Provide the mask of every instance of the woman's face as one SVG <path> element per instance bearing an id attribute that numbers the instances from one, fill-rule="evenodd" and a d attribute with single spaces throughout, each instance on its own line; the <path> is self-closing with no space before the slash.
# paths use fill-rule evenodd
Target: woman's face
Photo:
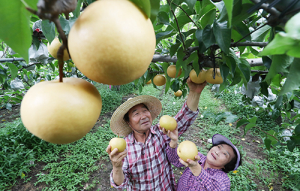
<path id="1" fill-rule="evenodd" d="M 208 152 L 206 162 L 209 168 L 220 169 L 224 168 L 224 166 L 228 163 L 235 157 L 236 157 L 235 155 L 232 147 L 226 144 L 221 144 L 210 148 L 212 149 Z"/>

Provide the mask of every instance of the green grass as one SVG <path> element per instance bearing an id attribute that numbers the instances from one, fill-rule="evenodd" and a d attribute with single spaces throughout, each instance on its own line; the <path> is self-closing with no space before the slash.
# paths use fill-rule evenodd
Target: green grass
<path id="1" fill-rule="evenodd" d="M 93 132 L 88 133 L 85 137 L 73 143 L 65 145 L 57 145 L 46 142 L 36 137 L 27 131 L 20 119 L 16 119 L 15 121 L 1 124 L 0 129 L 0 190 L 4 190 L 14 185 L 19 177 L 29 182 L 32 177 L 26 176 L 30 171 L 31 167 L 35 167 L 37 162 L 42 162 L 47 164 L 42 171 L 37 175 L 38 180 L 35 184 L 42 182 L 49 186 L 44 190 L 60 190 L 64 189 L 71 190 L 76 190 L 89 180 L 89 175 L 94 171 L 99 170 L 99 166 L 95 163 L 101 158 L 109 159 L 106 150 L 109 140 L 115 136 L 111 131 L 109 127 L 109 120 L 102 121 L 102 125 Z M 114 88 L 109 89 L 107 85 L 97 84 L 96 85 L 102 97 L 103 106 L 101 113 L 105 113 L 110 111 L 114 111 L 122 102 L 122 96 L 135 91 L 135 87 L 131 84 L 121 86 L 119 91 Z"/>
<path id="2" fill-rule="evenodd" d="M 89 186 L 90 188 L 97 184 L 97 180 L 89 180 L 91 173 L 101 169 L 96 163 L 101 159 L 109 159 L 105 151 L 109 140 L 115 136 L 111 131 L 109 127 L 109 119 L 105 119 L 100 127 L 95 129 L 83 138 L 71 144 L 63 145 L 55 145 L 41 140 L 29 133 L 23 125 L 20 119 L 16 119 L 14 122 L 0 124 L 0 190 L 4 190 L 14 185 L 19 178 L 29 181 L 33 177 L 28 177 L 31 168 L 39 162 L 46 163 L 45 167 L 37 176 L 36 186 L 43 182 L 46 186 L 43 190 L 79 190 L 83 188 L 84 183 L 93 181 Z M 231 180 L 231 190 L 257 190 L 260 185 L 267 185 L 277 177 L 279 172 L 283 173 L 282 181 L 283 187 L 288 189 L 299 190 L 300 168 L 299 164 L 300 160 L 299 150 L 296 150 L 292 153 L 283 147 L 279 147 L 269 152 L 262 146 L 268 158 L 263 160 L 246 158 L 243 164 L 236 173 L 232 172 L 228 174 Z M 250 114 L 257 115 L 252 108 L 244 107 L 240 103 L 239 94 L 231 94 L 235 91 L 232 90 L 216 99 L 207 86 L 202 92 L 199 105 L 200 114 L 195 122 L 195 126 L 199 127 L 199 131 L 195 134 L 197 138 L 204 140 L 211 138 L 214 134 L 219 133 L 229 138 L 232 142 L 236 143 L 243 156 L 247 154 L 243 147 L 239 144 L 235 136 L 241 134 L 240 129 L 232 128 L 229 124 L 222 121 L 216 124 L 214 119 L 210 117 L 205 117 L 201 114 L 208 111 L 215 114 L 228 111 L 235 112 L 241 116 Z M 156 89 L 151 85 L 145 86 L 141 92 L 135 89 L 133 84 L 122 86 L 117 91 L 115 88 L 109 89 L 107 85 L 96 84 L 102 97 L 103 104 L 102 113 L 113 112 L 122 102 L 122 97 L 127 94 L 144 95 L 151 95 L 160 99 L 163 106 L 163 110 L 159 117 L 155 119 L 153 123 L 157 123 L 160 116 L 165 115 L 175 116 L 182 106 L 185 100 L 182 97 L 176 98 L 171 90 L 165 94 L 161 86 Z M 206 154 L 211 144 L 204 142 L 199 151 Z M 258 186 L 253 179 L 257 179 L 261 182 Z M 260 134 L 248 131 L 259 137 Z M 271 120 L 266 126 L 272 125 Z M 264 115 L 260 115 L 262 122 Z"/>
<path id="3" fill-rule="evenodd" d="M 245 176 L 248 177 L 258 178 L 263 185 L 269 185 L 269 183 L 274 182 L 280 173 L 282 177 L 281 181 L 283 189 L 300 190 L 300 162 L 300 153 L 299 149 L 295 149 L 294 152 L 290 152 L 285 146 L 278 145 L 274 147 L 269 151 L 266 148 L 264 144 L 260 145 L 267 156 L 267 159 L 263 160 L 253 159 L 247 159 L 253 163 L 244 163 L 243 167 L 239 168 L 239 172 L 236 174 L 231 173 L 231 179 L 232 183 L 236 182 L 237 186 L 235 188 L 239 187 L 240 188 L 250 190 L 247 188 L 243 187 L 237 182 L 245 181 L 243 177 L 241 180 L 238 179 Z M 234 94 L 235 87 L 232 87 L 215 96 L 221 99 L 229 110 L 236 114 L 241 118 L 244 118 L 256 116 L 257 118 L 257 126 L 266 131 L 273 129 L 273 130 L 278 131 L 281 127 L 278 126 L 273 119 L 269 116 L 268 111 L 266 111 L 261 108 L 257 111 L 254 107 L 242 104 L 242 94 Z M 265 138 L 265 134 L 257 130 L 252 129 L 249 133 L 254 136 L 264 139 Z M 256 188 L 255 184 L 251 184 L 249 181 L 249 185 L 254 185 L 250 188 L 252 189 Z M 237 176 L 238 173 L 241 176 Z M 239 181 L 235 181 L 236 178 Z"/>

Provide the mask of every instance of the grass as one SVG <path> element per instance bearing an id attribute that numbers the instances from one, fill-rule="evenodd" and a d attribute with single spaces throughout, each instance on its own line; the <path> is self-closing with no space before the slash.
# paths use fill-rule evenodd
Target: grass
<path id="1" fill-rule="evenodd" d="M 262 184 L 267 185 L 270 189 L 276 179 L 281 176 L 280 182 L 276 182 L 276 184 L 282 184 L 283 189 L 300 190 L 300 164 L 299 166 L 300 158 L 300 153 L 299 149 L 295 149 L 294 152 L 290 152 L 285 146 L 278 145 L 274 147 L 269 151 L 266 148 L 264 144 L 260 146 L 268 158 L 267 159 L 261 160 L 248 158 L 248 161 L 252 161 L 251 163 L 247 163 L 243 165 L 244 167 L 238 169 L 241 171 L 245 166 L 248 170 L 247 176 L 252 177 L 259 179 Z M 262 109 L 256 110 L 256 108 L 242 103 L 242 95 L 234 93 L 235 91 L 235 87 L 230 87 L 229 89 L 225 90 L 221 93 L 215 95 L 223 101 L 227 108 L 231 111 L 235 113 L 241 118 L 253 117 L 254 116 L 258 117 L 257 121 L 257 125 L 264 130 L 267 131 L 272 129 L 276 131 L 281 129 L 266 111 Z M 252 135 L 263 139 L 265 138 L 265 134 L 254 129 L 248 132 Z M 256 189 L 256 186 L 252 187 Z"/>
<path id="2" fill-rule="evenodd" d="M 111 131 L 109 127 L 109 118 L 102 121 L 101 126 L 97 127 L 83 138 L 71 144 L 63 145 L 55 145 L 41 140 L 29 133 L 23 125 L 20 119 L 16 119 L 15 121 L 1 124 L 0 129 L 0 190 L 4 190 L 14 185 L 21 177 L 25 182 L 30 181 L 32 177 L 28 177 L 28 172 L 39 163 L 46 164 L 37 176 L 36 186 L 41 184 L 45 185 L 44 190 L 81 190 L 86 182 L 90 182 L 89 188 L 94 187 L 99 181 L 95 179 L 89 180 L 92 172 L 99 171 L 102 167 L 96 164 L 99 159 L 108 159 L 105 150 L 110 139 L 115 136 Z M 287 189 L 299 190 L 300 168 L 299 164 L 300 158 L 299 149 L 291 153 L 281 146 L 268 152 L 262 144 L 262 148 L 267 156 L 267 159 L 250 158 L 244 157 L 244 164 L 235 172 L 228 173 L 232 184 L 231 190 L 256 190 L 261 186 L 267 186 L 277 178 L 279 172 L 282 172 L 282 186 Z M 228 111 L 239 113 L 241 115 L 257 115 L 252 108 L 244 107 L 240 102 L 241 100 L 238 94 L 234 94 L 232 90 L 223 95 L 218 95 L 215 97 L 210 91 L 208 86 L 202 92 L 199 105 L 200 114 L 194 124 L 200 129 L 195 135 L 197 139 L 206 140 L 210 138 L 215 134 L 219 133 L 229 138 L 232 142 L 236 143 L 243 156 L 247 156 L 247 151 L 239 144 L 236 136 L 240 136 L 241 132 L 240 129 L 232 128 L 230 124 L 223 121 L 216 124 L 214 119 L 210 117 L 206 117 L 201 114 L 207 111 L 215 114 Z M 158 118 L 153 121 L 157 123 L 160 116 L 165 115 L 175 116 L 182 106 L 185 100 L 174 96 L 172 91 L 165 93 L 161 86 L 156 89 L 151 85 L 148 85 L 143 88 L 142 92 L 138 92 L 132 84 L 121 86 L 119 92 L 115 88 L 109 89 L 108 85 L 96 84 L 102 97 L 103 106 L 101 115 L 109 112 L 113 112 L 122 102 L 122 97 L 129 94 L 142 95 L 151 95 L 160 99 L 163 106 L 162 112 Z M 205 141 L 199 151 L 206 155 L 208 148 L 212 145 Z M 271 121 L 265 125 L 269 126 L 273 124 Z M 257 136 L 261 136 L 254 132 L 250 132 Z M 253 180 L 259 180 L 259 184 Z"/>
<path id="3" fill-rule="evenodd" d="M 14 122 L 0 124 L 0 143 L 1 147 L 0 154 L 0 190 L 4 190 L 14 185 L 19 178 L 29 181 L 32 177 L 27 176 L 33 166 L 34 168 L 38 162 L 47 164 L 37 176 L 38 181 L 34 184 L 46 183 L 44 190 L 60 190 L 64 189 L 71 190 L 76 190 L 89 180 L 89 175 L 100 168 L 96 163 L 101 158 L 108 159 L 106 148 L 110 139 L 116 136 L 111 131 L 109 127 L 109 120 L 102 121 L 102 125 L 94 131 L 89 133 L 83 138 L 73 143 L 65 145 L 58 145 L 49 143 L 42 140 L 29 133 L 22 123 L 21 119 L 16 119 Z M 103 105 L 101 115 L 107 112 L 112 111 L 122 103 L 122 96 L 134 91 L 135 87 L 131 84 L 121 86 L 119 91 L 114 88 L 110 89 L 105 85 L 97 84 L 96 85 L 102 97 Z"/>

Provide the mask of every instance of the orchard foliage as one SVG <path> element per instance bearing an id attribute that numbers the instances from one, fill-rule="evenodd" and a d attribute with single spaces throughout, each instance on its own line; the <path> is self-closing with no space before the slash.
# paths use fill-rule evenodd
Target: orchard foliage
<path id="1" fill-rule="evenodd" d="M 290 139 L 287 143 L 289 149 L 293 150 L 300 142 L 300 115 L 294 107 L 294 102 L 300 102 L 299 88 L 300 84 L 300 38 L 300 24 L 299 1 L 283 0 L 277 2 L 271 1 L 244 0 L 131 0 L 151 19 L 156 35 L 156 52 L 148 69 L 144 75 L 133 82 L 141 91 L 148 81 L 153 79 L 157 74 L 164 74 L 166 78 L 165 92 L 182 90 L 184 97 L 188 92 L 186 82 L 192 68 L 199 74 L 202 68 L 219 68 L 224 82 L 220 85 L 219 92 L 235 85 L 248 87 L 249 83 L 259 81 L 260 88 L 258 94 L 268 97 L 270 89 L 277 97 L 276 102 L 268 104 L 267 109 L 273 118 L 282 117 L 289 120 L 289 125 L 283 126 L 294 130 Z M 52 80 L 58 75 L 57 70 L 58 66 L 57 60 L 49 59 L 45 62 L 30 62 L 28 50 L 31 46 L 37 50 L 44 44 L 51 43 L 58 33 L 53 23 L 46 20 L 41 20 L 39 30 L 32 30 L 33 25 L 40 19 L 35 15 L 31 14 L 25 7 L 30 7 L 35 10 L 38 0 L 9 1 L 1 0 L 0 23 L 2 29 L 0 33 L 2 58 L 23 58 L 26 62 L 18 61 L 0 63 L 0 81 L 3 94 L 0 107 L 9 107 L 21 100 L 25 92 L 12 87 L 16 79 L 21 81 L 27 89 L 37 82 L 44 80 Z M 70 15 L 68 20 L 64 14 L 59 15 L 59 21 L 65 34 L 68 35 L 71 28 L 82 11 L 95 0 L 78 0 L 76 9 Z M 64 64 L 64 75 L 85 78 L 75 67 L 71 59 Z M 278 138 L 279 132 L 274 131 L 266 134 L 265 143 L 268 149 L 272 145 L 284 142 Z M 246 125 L 246 131 L 256 126 L 256 118 L 242 119 L 237 125 Z M 176 78 L 168 77 L 167 70 L 170 65 L 175 65 L 177 70 L 182 69 L 180 76 Z M 36 69 L 28 69 L 32 66 L 37 66 Z M 17 53 L 11 53 L 10 48 Z"/>

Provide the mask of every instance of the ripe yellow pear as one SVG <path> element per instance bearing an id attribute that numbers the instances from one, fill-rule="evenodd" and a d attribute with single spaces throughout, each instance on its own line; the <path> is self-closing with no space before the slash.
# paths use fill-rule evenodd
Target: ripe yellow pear
<path id="1" fill-rule="evenodd" d="M 198 154 L 198 150 L 196 146 L 193 142 L 189 141 L 184 141 L 180 143 L 177 149 L 177 153 L 178 155 L 182 160 L 186 162 L 187 160 L 188 159 L 195 160 L 195 156 Z"/>
<path id="2" fill-rule="evenodd" d="M 159 74 L 157 75 L 153 78 L 153 83 L 157 86 L 161 86 L 165 84 L 166 83 L 166 79 L 163 75 Z"/>
<path id="3" fill-rule="evenodd" d="M 54 58 L 57 58 L 57 52 L 60 47 L 62 44 L 59 40 L 58 38 L 54 38 L 54 39 L 49 46 L 49 41 L 47 45 L 48 51 Z M 64 51 L 63 60 L 65 61 L 70 59 L 67 49 L 64 49 Z"/>
<path id="4" fill-rule="evenodd" d="M 170 65 L 167 69 L 167 73 L 169 77 L 174 78 L 176 77 L 176 65 Z M 182 72 L 181 67 L 180 69 L 177 76 L 178 78 L 180 76 Z"/>
<path id="5" fill-rule="evenodd" d="M 68 45 L 71 57 L 77 67 L 85 76 L 94 81 L 105 84 L 114 85 L 121 85 L 129 83 L 142 76 L 148 68 L 152 60 L 155 51 L 156 41 L 155 32 L 151 21 L 132 1 L 126 0 L 98 0 L 89 5 L 82 13 L 71 28 L 68 38 Z"/>
<path id="6" fill-rule="evenodd" d="M 206 81 L 205 76 L 206 78 L 206 70 L 204 69 L 201 70 L 198 76 L 197 75 L 196 71 L 195 71 L 193 68 L 190 72 L 189 76 L 192 82 L 197 83 L 195 84 L 200 84 Z"/>
<path id="7" fill-rule="evenodd" d="M 145 84 L 151 84 L 152 83 L 151 79 Z"/>
<path id="8" fill-rule="evenodd" d="M 116 147 L 118 150 L 118 152 L 121 152 L 125 150 L 126 148 L 126 141 L 122 138 L 114 137 L 116 138 L 112 138 L 109 143 L 109 144 L 111 147 L 111 151 L 113 151 Z"/>
<path id="9" fill-rule="evenodd" d="M 177 121 L 172 117 L 167 115 L 163 115 L 160 119 L 159 123 L 162 128 L 165 128 L 168 132 L 168 130 L 172 131 L 176 129 L 177 125 Z"/>
<path id="10" fill-rule="evenodd" d="M 178 92 L 174 92 L 174 94 L 176 97 L 180 97 L 182 95 L 182 91 L 180 90 L 176 91 Z"/>
<path id="11" fill-rule="evenodd" d="M 58 80 L 41 82 L 31 87 L 25 95 L 22 101 L 20 110 L 22 122 L 29 132 L 42 139 L 48 142 L 58 144 L 65 144 L 73 142 L 80 139 L 90 131 L 96 122 L 101 112 L 102 104 L 101 96 L 95 86 L 85 80 L 77 78 L 63 78 L 63 82 L 59 82 Z"/>
<path id="12" fill-rule="evenodd" d="M 206 73 L 205 76 L 207 82 L 213 84 L 219 84 L 223 83 L 223 79 L 220 72 L 220 69 L 218 68 L 215 69 L 215 79 L 213 79 L 214 72 L 214 68 L 210 68 Z"/>

